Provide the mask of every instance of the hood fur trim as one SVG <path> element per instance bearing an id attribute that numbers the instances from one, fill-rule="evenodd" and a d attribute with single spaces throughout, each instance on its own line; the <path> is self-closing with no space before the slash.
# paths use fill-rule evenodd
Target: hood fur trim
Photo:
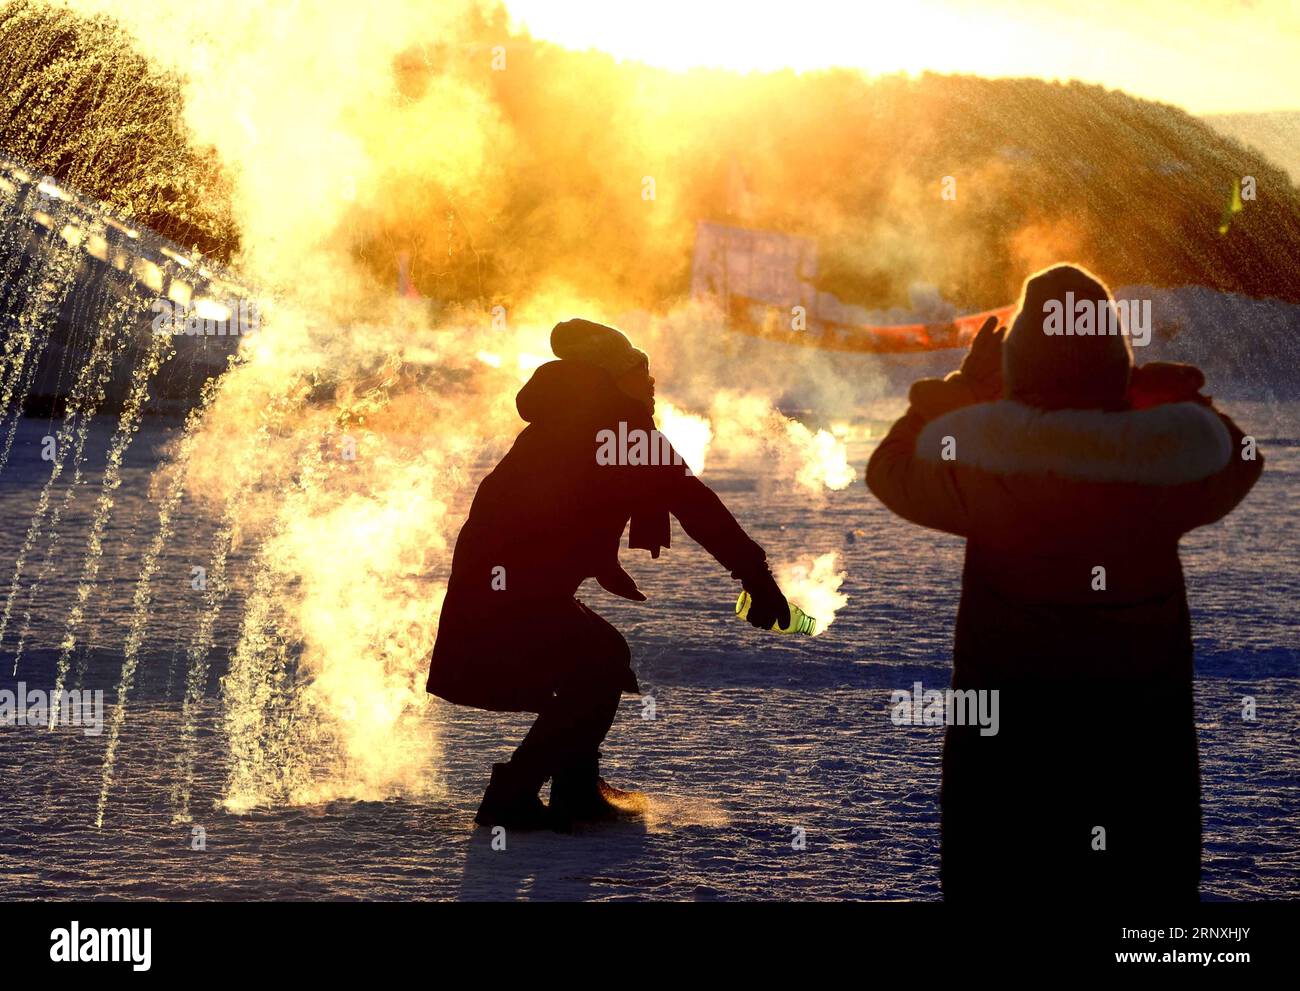
<path id="1" fill-rule="evenodd" d="M 955 458 L 949 464 L 1004 475 L 1052 475 L 1077 481 L 1130 483 L 1163 486 L 1198 481 L 1224 469 L 1233 453 L 1230 435 L 1218 415 L 1200 403 L 1169 404 L 1142 410 L 1110 412 L 1095 410 L 1042 410 L 1010 400 L 957 408 L 927 424 L 917 439 L 918 457 L 941 462 L 942 441 L 947 435 L 955 439 Z"/>

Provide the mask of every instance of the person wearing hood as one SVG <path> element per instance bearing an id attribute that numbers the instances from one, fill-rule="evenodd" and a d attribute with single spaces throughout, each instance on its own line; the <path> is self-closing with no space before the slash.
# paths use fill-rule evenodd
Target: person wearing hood
<path id="1" fill-rule="evenodd" d="M 538 713 L 537 720 L 507 763 L 496 764 L 476 817 L 478 824 L 519 828 L 564 828 L 571 821 L 606 818 L 634 810 L 643 797 L 611 787 L 599 776 L 599 748 L 613 722 L 622 692 L 639 692 L 626 641 L 616 629 L 574 596 L 583 582 L 592 577 L 608 592 L 636 602 L 646 600 L 618 560 L 621 539 L 630 522 L 629 546 L 657 556 L 670 543 L 670 513 L 754 598 L 748 620 L 760 629 L 790 622 L 788 605 L 771 575 L 763 549 L 749 537 L 715 494 L 697 478 L 654 427 L 654 383 L 647 358 L 616 329 L 575 318 L 556 325 L 550 339 L 557 360 L 541 365 L 516 397 L 518 413 L 527 424 L 503 459 L 481 482 L 457 541 L 426 690 L 452 703 L 490 710 Z M 632 438 L 639 448 L 611 458 L 611 438 Z M 540 788 L 551 779 L 550 807 L 540 801 Z"/>
<path id="2" fill-rule="evenodd" d="M 1201 827 L 1190 620 L 1178 545 L 1183 534 L 1223 518 L 1244 498 L 1264 469 L 1252 440 L 1202 395 L 1203 373 L 1189 365 L 1154 363 L 1134 368 L 1129 339 L 1121 334 L 1065 334 L 1060 318 L 1068 307 L 1101 315 L 1115 304 L 1106 286 L 1080 267 L 1059 264 L 1027 279 L 1009 332 L 986 321 L 957 373 L 913 383 L 909 408 L 871 455 L 865 482 L 886 507 L 910 522 L 963 537 L 967 543 L 954 642 L 952 698 L 997 691 L 997 732 L 946 712 L 941 791 L 941 881 L 946 901 L 1142 899 L 1194 900 L 1198 897 Z"/>

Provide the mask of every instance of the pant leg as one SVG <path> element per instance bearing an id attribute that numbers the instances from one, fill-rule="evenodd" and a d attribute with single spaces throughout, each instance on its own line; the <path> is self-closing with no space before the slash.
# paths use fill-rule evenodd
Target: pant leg
<path id="1" fill-rule="evenodd" d="M 575 624 L 565 644 L 567 655 L 551 696 L 540 708 L 538 718 L 510 760 L 511 767 L 531 786 L 535 780 L 537 789 L 559 770 L 589 761 L 594 765 L 600 745 L 612 726 L 623 690 L 636 690 L 635 678 L 629 666 L 629 651 L 625 640 L 612 625 L 576 600 Z"/>
<path id="2" fill-rule="evenodd" d="M 615 719 L 622 689 L 617 683 L 597 677 L 589 680 L 576 680 L 560 686 L 546 705 L 510 760 L 510 764 L 531 787 L 535 780 L 537 789 L 559 770 L 594 757 Z"/>

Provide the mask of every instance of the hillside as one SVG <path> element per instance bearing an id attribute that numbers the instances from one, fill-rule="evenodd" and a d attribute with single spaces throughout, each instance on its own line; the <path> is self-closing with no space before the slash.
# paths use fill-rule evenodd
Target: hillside
<path id="1" fill-rule="evenodd" d="M 487 10 L 452 39 L 416 42 L 394 62 L 392 92 L 366 110 L 385 125 L 359 133 L 377 177 L 342 214 L 336 237 L 382 285 L 394 284 L 401 258 L 421 296 L 442 303 L 515 304 L 552 289 L 602 301 L 606 308 L 659 308 L 687 291 L 695 223 L 706 219 L 809 236 L 819 244 L 819 289 L 869 308 L 905 305 L 920 284 L 967 311 L 1009 302 L 1027 271 L 1063 257 L 1083 262 L 1116 285 L 1196 286 L 1300 303 L 1292 261 L 1300 255 L 1300 191 L 1267 155 L 1181 110 L 1090 85 L 935 75 L 869 78 L 849 70 L 737 74 L 714 69 L 675 73 L 509 35 L 503 11 Z M 119 207 L 176 240 L 225 257 L 237 249 L 239 235 L 230 214 L 229 177 L 258 166 L 249 149 L 225 148 L 229 161 L 188 145 L 182 126 L 181 80 L 156 70 L 107 19 L 86 20 L 34 0 L 14 0 L 0 9 L 0 149 Z M 454 174 L 436 174 L 436 148 L 421 158 L 382 136 L 453 135 L 469 163 Z M 1219 233 L 1225 206 L 1244 175 L 1254 177 L 1258 195 Z M 509 71 L 492 70 L 492 45 L 508 36 Z M 956 199 L 942 198 L 944 177 L 955 181 Z"/>
<path id="2" fill-rule="evenodd" d="M 1199 285 L 1261 297 L 1300 298 L 1290 261 L 1300 252 L 1300 194 L 1280 167 L 1181 110 L 1084 84 L 932 75 L 874 79 L 849 71 L 737 75 L 713 70 L 676 74 L 529 42 L 511 50 L 511 71 L 494 73 L 471 61 L 451 58 L 432 69 L 478 82 L 506 122 L 512 159 L 523 164 L 492 188 L 489 208 L 446 194 L 458 216 L 491 215 L 477 226 L 475 266 L 495 292 L 509 296 L 556 270 L 593 293 L 645 303 L 683 291 L 694 221 L 710 219 L 816 237 L 820 247 L 822 288 L 845 300 L 877 307 L 905 303 L 915 283 L 933 284 L 948 300 L 972 309 L 1012 300 L 1026 271 L 1066 256 L 1084 262 L 1116 284 Z M 1257 195 L 1220 235 L 1221 217 L 1243 175 L 1255 177 Z M 644 175 L 657 177 L 660 193 L 652 221 L 636 187 Z M 434 239 L 434 257 L 455 256 L 455 238 Z M 943 177 L 956 179 L 956 200 L 941 198 Z"/>
<path id="3" fill-rule="evenodd" d="M 1293 183 L 1300 184 L 1300 111 L 1265 113 L 1243 113 L 1206 115 L 1203 119 L 1217 132 L 1251 147 L 1288 172 Z"/>

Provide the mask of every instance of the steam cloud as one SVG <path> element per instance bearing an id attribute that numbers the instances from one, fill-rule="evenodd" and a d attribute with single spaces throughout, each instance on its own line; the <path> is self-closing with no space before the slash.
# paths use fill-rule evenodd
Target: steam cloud
<path id="1" fill-rule="evenodd" d="M 589 121 L 530 121 L 569 156 L 574 172 L 532 211 L 517 245 L 504 230 L 490 259 L 476 254 L 466 217 L 482 228 L 538 184 L 526 141 L 484 81 L 495 35 L 513 57 L 500 10 L 471 3 L 386 0 L 368 4 L 267 6 L 255 0 L 137 8 L 77 0 L 77 9 L 109 12 L 125 22 L 150 57 L 186 76 L 186 117 L 197 141 L 215 146 L 230 174 L 242 240 L 237 265 L 261 289 L 262 332 L 249 339 L 207 409 L 187 467 L 189 491 L 223 516 L 222 540 L 256 546 L 254 577 L 222 694 L 232 763 L 225 798 L 228 808 L 428 792 L 434 786 L 423 683 L 456 528 L 478 477 L 520 428 L 512 403 L 519 384 L 549 353 L 548 332 L 557 320 L 579 314 L 625 326 L 650 352 L 663 390 L 683 401 L 663 403 L 664 428 L 699 472 L 711 448 L 762 455 L 771 474 L 810 491 L 844 487 L 853 477 L 839 440 L 776 413 L 781 375 L 733 354 L 728 380 L 749 386 L 696 400 L 716 387 L 722 327 L 716 313 L 688 300 L 662 305 L 689 247 L 690 226 L 672 161 L 683 144 L 705 139 L 672 127 L 672 107 L 639 104 L 634 92 L 616 94 L 624 117 L 601 119 L 608 106 L 595 99 Z M 792 596 L 828 623 L 840 599 L 833 561 L 819 560 L 790 576 Z M 502 295 L 463 302 L 476 265 L 491 273 Z M 597 214 L 615 185 L 629 207 L 610 224 Z M 395 291 L 399 260 L 426 298 L 399 298 Z M 584 139 L 596 127 L 619 132 L 593 156 Z M 655 200 L 641 197 L 646 175 L 660 177 Z M 446 272 L 427 271 L 441 252 Z M 827 371 L 824 388 L 843 389 Z"/>

